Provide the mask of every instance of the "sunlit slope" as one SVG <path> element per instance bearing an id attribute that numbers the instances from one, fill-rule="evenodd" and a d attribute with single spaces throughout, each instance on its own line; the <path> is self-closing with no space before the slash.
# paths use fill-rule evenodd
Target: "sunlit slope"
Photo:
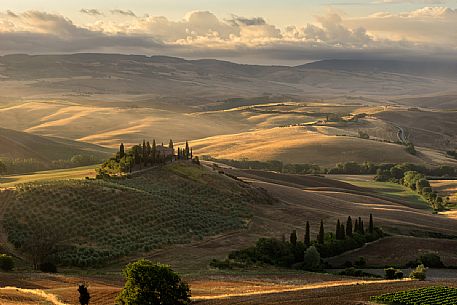
<path id="1" fill-rule="evenodd" d="M 211 136 L 217 134 L 233 133 L 247 130 L 255 124 L 244 120 L 238 114 L 236 119 L 230 116 L 203 116 L 169 110 L 149 108 L 115 107 L 104 107 L 75 104 L 66 102 L 50 101 L 34 101 L 0 108 L 0 121 L 1 126 L 36 134 L 48 136 L 62 137 L 100 145 L 117 147 L 120 142 L 131 144 L 136 144 L 143 139 L 149 139 L 154 138 L 158 141 L 168 142 L 170 138 L 180 141 Z"/>
<path id="2" fill-rule="evenodd" d="M 287 127 L 283 128 L 275 128 L 230 135 L 212 137 L 191 142 L 195 152 L 200 155 L 210 155 L 217 158 L 239 159 L 246 158 L 253 160 L 279 160 L 289 163 L 311 163 L 323 166 L 333 166 L 337 163 L 351 161 L 362 162 L 366 161 L 379 162 L 409 162 L 422 163 L 421 159 L 407 153 L 401 145 L 362 139 L 354 137 L 327 135 L 316 132 L 311 132 L 303 127 Z"/>

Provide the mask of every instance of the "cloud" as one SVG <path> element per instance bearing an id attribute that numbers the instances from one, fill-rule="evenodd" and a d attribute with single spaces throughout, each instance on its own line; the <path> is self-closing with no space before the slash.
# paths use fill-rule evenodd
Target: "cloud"
<path id="1" fill-rule="evenodd" d="M 366 28 L 373 35 L 380 39 L 384 39 L 396 41 L 402 40 L 417 43 L 431 45 L 438 45 L 444 47 L 457 48 L 457 33 L 455 30 L 457 27 L 457 10 L 445 7 L 425 7 L 413 11 L 395 14 L 387 12 L 378 12 L 367 17 L 345 20 L 344 24 L 350 28 L 357 25 Z"/>
<path id="2" fill-rule="evenodd" d="M 123 10 L 119 9 L 110 10 L 112 11 L 110 12 L 114 15 L 121 15 L 125 16 L 136 17 L 136 14 L 130 10 Z"/>
<path id="3" fill-rule="evenodd" d="M 92 16 L 103 16 L 103 12 L 102 14 L 99 10 L 95 9 L 82 9 L 79 11 L 83 14 L 86 14 Z"/>
<path id="4" fill-rule="evenodd" d="M 85 24 L 76 24 L 66 16 L 39 11 L 29 11 L 18 13 L 8 11 L 0 13 L 0 53 L 47 53 L 108 52 L 148 54 L 163 54 L 186 57 L 208 57 L 238 60 L 251 58 L 257 62 L 274 63 L 325 58 L 396 57 L 426 56 L 447 57 L 457 56 L 457 35 L 454 30 L 457 26 L 457 11 L 446 7 L 426 7 L 421 9 L 397 14 L 386 12 L 380 12 L 361 18 L 346 19 L 333 11 L 316 18 L 315 22 L 301 27 L 291 25 L 282 29 L 260 17 L 246 17 L 233 15 L 230 19 L 221 19 L 209 11 L 192 11 L 179 20 L 172 20 L 163 16 L 135 16 L 133 12 L 125 11 L 113 13 L 122 17 L 96 15 L 99 11 L 86 9 L 83 13 L 102 17 L 91 23 Z M 126 15 L 129 19 L 121 18 Z"/>

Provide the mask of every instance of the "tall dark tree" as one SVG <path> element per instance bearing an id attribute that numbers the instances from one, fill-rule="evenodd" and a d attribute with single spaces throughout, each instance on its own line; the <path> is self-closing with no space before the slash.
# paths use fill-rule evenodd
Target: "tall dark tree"
<path id="1" fill-rule="evenodd" d="M 193 150 L 194 149 L 190 148 L 190 159 L 193 159 Z"/>
<path id="2" fill-rule="evenodd" d="M 296 230 L 293 230 L 291 234 L 290 235 L 290 243 L 294 246 L 296 246 L 297 242 L 297 237 Z"/>
<path id="3" fill-rule="evenodd" d="M 351 237 L 352 235 L 353 230 L 352 221 L 351 217 L 349 216 L 346 223 L 346 236 Z"/>
<path id="4" fill-rule="evenodd" d="M 364 234 L 365 230 L 364 229 L 364 224 L 362 219 L 360 217 L 359 220 L 359 232 L 360 234 Z"/>
<path id="5" fill-rule="evenodd" d="M 359 224 L 357 219 L 355 220 L 354 229 L 354 233 L 359 233 Z"/>
<path id="6" fill-rule="evenodd" d="M 149 157 L 151 156 L 152 148 L 149 141 L 147 141 L 146 145 L 147 149 L 147 153 L 146 151 L 148 157 Z"/>
<path id="7" fill-rule="evenodd" d="M 173 139 L 170 139 L 169 144 L 169 148 L 172 149 L 174 148 L 174 144 L 172 140 Z"/>
<path id="8" fill-rule="evenodd" d="M 125 155 L 125 151 L 124 144 L 122 143 L 120 144 L 119 155 L 120 159 L 122 159 Z"/>
<path id="9" fill-rule="evenodd" d="M 153 138 L 153 142 L 151 150 L 152 159 L 152 163 L 155 164 L 157 161 L 157 150 L 155 138 L 154 140 Z"/>
<path id="10" fill-rule="evenodd" d="M 323 220 L 321 220 L 319 234 L 318 232 L 317 240 L 319 244 L 324 244 L 325 239 L 325 235 L 324 226 Z"/>
<path id="11" fill-rule="evenodd" d="M 373 217 L 371 213 L 370 213 L 369 228 L 369 233 L 372 234 L 374 233 L 374 228 Z"/>
<path id="12" fill-rule="evenodd" d="M 188 141 L 186 141 L 185 150 L 185 159 L 188 160 L 190 155 L 190 151 Z"/>
<path id="13" fill-rule="evenodd" d="M 340 229 L 340 235 L 341 233 L 340 239 L 343 240 L 346 238 L 345 228 L 344 224 L 341 224 Z"/>
<path id="14" fill-rule="evenodd" d="M 341 224 L 339 218 L 337 221 L 335 235 L 337 240 L 340 240 L 341 238 Z"/>
<path id="15" fill-rule="evenodd" d="M 304 238 L 304 242 L 305 246 L 309 247 L 311 243 L 310 236 L 310 225 L 308 220 L 306 223 L 305 235 Z"/>
<path id="16" fill-rule="evenodd" d="M 86 285 L 82 284 L 83 285 L 79 285 L 78 291 L 80 295 L 79 298 L 80 305 L 88 305 L 89 303 L 90 298 L 91 298 L 90 294 Z"/>
<path id="17" fill-rule="evenodd" d="M 142 155 L 144 161 L 146 159 L 147 153 L 146 141 L 143 138 L 142 149 Z"/>

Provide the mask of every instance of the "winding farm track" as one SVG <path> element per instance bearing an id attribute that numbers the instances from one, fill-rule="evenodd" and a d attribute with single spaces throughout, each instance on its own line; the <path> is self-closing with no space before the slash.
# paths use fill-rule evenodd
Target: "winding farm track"
<path id="1" fill-rule="evenodd" d="M 230 293 L 218 295 L 204 296 L 197 296 L 192 299 L 196 301 L 203 300 L 211 300 L 224 299 L 234 297 L 241 297 L 261 295 L 290 292 L 294 292 L 317 289 L 336 287 L 341 287 L 359 285 L 379 284 L 384 283 L 401 282 L 410 281 L 408 278 L 403 280 L 394 280 L 396 281 L 388 280 L 358 280 L 336 281 L 325 282 L 315 283 L 292 287 L 277 289 L 270 289 L 239 293 Z"/>
<path id="2" fill-rule="evenodd" d="M 0 294 L 4 291 L 13 291 L 16 293 L 27 294 L 31 294 L 38 297 L 43 300 L 37 304 L 48 304 L 50 303 L 54 305 L 69 305 L 69 304 L 61 302 L 56 295 L 48 293 L 43 290 L 39 289 L 26 289 L 14 287 L 7 286 L 7 287 L 0 288 Z"/>

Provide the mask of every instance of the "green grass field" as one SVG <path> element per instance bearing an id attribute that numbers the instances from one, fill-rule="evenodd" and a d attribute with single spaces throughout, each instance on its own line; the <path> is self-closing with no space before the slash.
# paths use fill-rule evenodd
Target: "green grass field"
<path id="1" fill-rule="evenodd" d="M 190 163 L 177 163 L 155 168 L 130 178 L 102 180 L 71 180 L 39 181 L 18 185 L 14 191 L 14 197 L 9 194 L 3 223 L 10 242 L 20 249 L 32 238 L 44 230 L 50 233 L 58 231 L 59 251 L 54 257 L 60 263 L 71 266 L 96 266 L 131 254 L 148 252 L 166 245 L 187 243 L 224 232 L 243 228 L 251 217 L 249 205 L 266 198 L 259 198 L 260 194 L 250 187 L 225 176 Z"/>
<path id="2" fill-rule="evenodd" d="M 401 200 L 408 204 L 408 206 L 415 208 L 422 209 L 428 209 L 430 208 L 427 202 L 420 195 L 413 191 L 408 188 L 398 184 L 390 182 L 379 182 L 372 180 L 372 176 L 362 176 L 355 177 L 342 175 L 340 178 L 338 175 L 332 175 L 332 178 L 355 185 L 356 186 L 366 188 L 371 190 L 377 193 L 389 198 Z"/>
<path id="3" fill-rule="evenodd" d="M 0 176 L 0 188 L 7 188 L 14 187 L 20 184 L 27 183 L 42 181 L 60 180 L 75 179 L 85 179 L 85 177 L 94 178 L 96 173 L 95 172 L 96 165 L 91 165 L 89 166 L 79 167 L 75 168 L 43 171 L 27 174 L 14 175 Z"/>

